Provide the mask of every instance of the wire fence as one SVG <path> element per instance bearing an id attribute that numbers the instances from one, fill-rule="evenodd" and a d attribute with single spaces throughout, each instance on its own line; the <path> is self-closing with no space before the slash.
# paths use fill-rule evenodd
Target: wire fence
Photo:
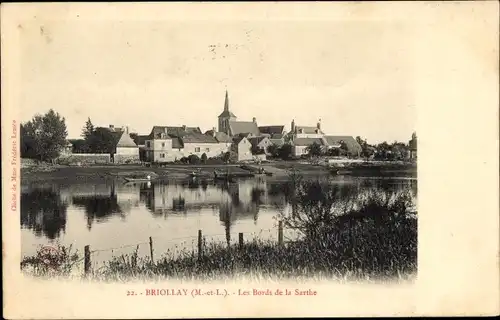
<path id="1" fill-rule="evenodd" d="M 209 243 L 220 243 L 227 242 L 231 245 L 237 245 L 241 248 L 244 244 L 245 239 L 248 241 L 265 238 L 267 240 L 276 241 L 279 245 L 297 240 L 296 235 L 284 235 L 284 230 L 283 223 L 279 222 L 277 227 L 250 232 L 239 232 L 238 237 L 234 237 L 234 233 L 225 233 L 203 234 L 203 230 L 199 230 L 197 235 L 178 237 L 173 238 L 155 237 L 153 242 L 153 237 L 149 237 L 149 241 L 126 244 L 113 247 L 91 249 L 91 245 L 85 245 L 84 250 L 84 256 L 73 263 L 73 265 L 79 265 L 83 260 L 84 273 L 88 274 L 91 269 L 98 270 L 95 257 L 96 258 L 102 253 L 109 252 L 113 253 L 125 249 L 135 248 L 135 252 L 139 251 L 139 247 L 143 249 L 147 244 L 149 247 L 149 258 L 153 264 L 155 260 L 155 244 L 161 243 L 163 245 L 176 243 L 176 248 L 181 249 L 192 249 L 192 255 L 197 254 L 200 259 L 203 255 L 203 251 Z M 191 247 L 186 243 L 190 241 Z M 177 245 L 180 241 L 181 245 Z"/>

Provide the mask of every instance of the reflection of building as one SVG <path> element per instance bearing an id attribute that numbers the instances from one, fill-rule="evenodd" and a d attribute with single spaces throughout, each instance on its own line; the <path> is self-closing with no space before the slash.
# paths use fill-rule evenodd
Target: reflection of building
<path id="1" fill-rule="evenodd" d="M 167 212 L 180 211 L 181 205 L 184 211 L 195 210 L 205 207 L 211 207 L 216 206 L 223 201 L 229 198 L 228 194 L 212 185 L 201 184 L 195 185 L 191 183 L 186 185 L 172 184 L 153 184 L 148 188 L 144 186 L 141 189 L 141 194 L 145 199 L 148 209 L 154 213 L 159 214 Z"/>
<path id="2" fill-rule="evenodd" d="M 126 185 L 117 184 L 113 181 L 110 183 L 95 185 L 86 185 L 70 186 L 74 190 L 69 191 L 73 196 L 71 197 L 73 205 L 84 208 L 87 219 L 87 226 L 90 229 L 94 221 L 103 221 L 114 215 L 118 215 L 124 217 L 126 212 L 130 211 L 131 208 L 139 206 L 139 186 L 134 184 Z"/>

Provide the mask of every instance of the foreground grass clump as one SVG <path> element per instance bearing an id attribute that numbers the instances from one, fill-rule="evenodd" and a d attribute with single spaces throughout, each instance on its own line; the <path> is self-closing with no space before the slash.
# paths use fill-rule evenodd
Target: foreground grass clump
<path id="1" fill-rule="evenodd" d="M 184 250 L 175 254 L 168 252 L 154 264 L 147 258 L 138 257 L 137 251 L 131 255 L 124 255 L 114 258 L 102 267 L 92 271 L 91 278 L 98 280 L 113 281 L 164 278 L 207 281 L 242 277 L 260 279 L 330 279 L 353 280 L 382 280 L 405 279 L 415 274 L 417 270 L 417 224 L 414 200 L 408 192 L 392 193 L 381 191 L 357 194 L 342 202 L 338 201 L 337 193 L 346 191 L 336 186 L 320 181 L 303 181 L 297 177 L 292 177 L 289 201 L 293 210 L 280 216 L 286 228 L 295 230 L 301 235 L 296 241 L 279 244 L 275 242 L 257 239 L 244 243 L 242 247 L 216 243 L 205 244 L 201 256 L 190 250 Z"/>
<path id="2" fill-rule="evenodd" d="M 220 243 L 211 244 L 205 247 L 204 254 L 201 259 L 187 250 L 181 257 L 165 257 L 153 265 L 145 259 L 135 263 L 133 259 L 116 258 L 96 277 L 103 280 L 116 280 L 134 278 L 141 278 L 146 275 L 180 279 L 208 280 L 244 276 L 281 279 L 292 278 L 327 278 L 351 280 L 382 279 L 402 278 L 415 273 L 417 269 L 417 253 L 416 220 L 412 219 L 400 224 L 399 227 L 389 232 L 381 226 L 373 223 L 360 224 L 348 230 L 341 230 L 333 236 L 320 242 L 315 243 L 304 239 L 280 245 L 272 241 L 255 240 L 247 243 L 241 248 Z"/>

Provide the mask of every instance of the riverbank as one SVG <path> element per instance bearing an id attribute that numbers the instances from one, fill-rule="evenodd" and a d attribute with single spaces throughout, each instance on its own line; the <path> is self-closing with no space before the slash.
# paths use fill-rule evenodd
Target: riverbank
<path id="1" fill-rule="evenodd" d="M 245 175 L 253 170 L 245 169 L 239 164 L 203 165 L 169 164 L 162 167 L 147 167 L 139 165 L 98 165 L 83 167 L 33 163 L 29 165 L 21 165 L 21 183 L 25 184 L 33 182 L 46 181 L 85 182 L 96 182 L 111 179 L 121 179 L 125 176 L 145 176 L 149 175 L 160 180 L 180 180 L 190 178 L 190 174 L 195 171 L 201 179 L 213 179 L 214 171 L 223 172 L 229 172 L 235 175 Z M 341 169 L 351 176 L 391 176 L 416 177 L 417 171 L 416 164 L 395 162 L 345 162 L 341 165 L 333 165 L 337 169 Z M 263 163 L 259 166 L 276 178 L 285 178 L 294 170 L 305 176 L 328 176 L 332 174 L 332 166 L 311 163 L 304 161 L 275 161 Z M 249 167 L 258 168 L 256 164 L 250 164 Z"/>
<path id="2" fill-rule="evenodd" d="M 209 281 L 242 277 L 253 277 L 257 279 L 314 279 L 318 280 L 329 279 L 347 281 L 371 281 L 404 280 L 411 279 L 417 272 L 417 224 L 416 213 L 410 206 L 404 192 L 388 202 L 383 199 L 391 194 L 374 194 L 368 199 L 361 197 L 355 201 L 358 205 L 358 209 L 340 215 L 336 213 L 312 224 L 302 224 L 302 218 L 294 221 L 300 225 L 303 237 L 290 240 L 285 238 L 282 243 L 276 241 L 258 239 L 230 245 L 223 242 L 200 242 L 201 249 L 181 249 L 175 253 L 167 251 L 157 260 L 151 261 L 151 256 L 138 256 L 138 248 L 129 254 L 115 256 L 101 265 L 89 270 L 87 278 L 98 281 L 116 281 L 162 279 Z M 34 255 L 24 257 L 21 266 L 28 275 L 39 276 L 82 276 L 82 254 L 63 247 L 41 249 Z M 308 199 L 297 207 L 297 213 L 303 217 L 310 215 Z M 289 222 L 293 224 L 294 216 L 284 218 L 284 228 L 288 228 Z"/>

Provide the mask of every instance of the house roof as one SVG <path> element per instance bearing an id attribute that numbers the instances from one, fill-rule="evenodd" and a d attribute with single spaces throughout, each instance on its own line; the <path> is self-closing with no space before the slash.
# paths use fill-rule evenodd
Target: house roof
<path id="1" fill-rule="evenodd" d="M 195 133 L 200 133 L 201 135 L 201 131 L 199 127 L 167 126 L 154 126 L 149 136 L 149 138 L 159 138 L 160 133 L 164 133 L 167 134 L 166 139 L 173 137 L 181 137 L 188 133 L 194 132 Z"/>
<path id="2" fill-rule="evenodd" d="M 199 133 L 191 132 L 179 138 L 183 142 L 183 144 L 190 143 L 218 143 L 218 142 L 215 137 L 208 135 L 203 134 Z"/>
<path id="3" fill-rule="evenodd" d="M 227 143 L 232 141 L 231 139 L 226 133 L 222 132 L 216 132 L 215 136 L 216 140 L 220 143 Z"/>
<path id="4" fill-rule="evenodd" d="M 215 139 L 220 143 L 228 143 L 232 142 L 232 140 L 227 134 L 223 132 L 218 132 L 213 130 L 209 130 L 205 132 L 205 135 L 214 136 L 215 134 Z"/>
<path id="5" fill-rule="evenodd" d="M 318 145 L 323 145 L 325 144 L 323 139 L 319 138 L 297 138 L 293 140 L 293 144 L 296 146 L 309 146 L 315 143 L 320 144 Z"/>
<path id="6" fill-rule="evenodd" d="M 149 135 L 136 135 L 133 139 L 136 144 L 139 145 L 145 145 L 145 141 L 149 139 Z"/>
<path id="7" fill-rule="evenodd" d="M 258 137 L 252 137 L 248 138 L 249 141 L 254 147 L 259 145 L 262 141 L 269 138 L 265 136 L 260 136 Z"/>
<path id="8" fill-rule="evenodd" d="M 325 136 L 326 142 L 330 145 L 337 145 L 341 143 L 342 141 L 346 143 L 347 147 L 347 148 L 349 152 L 358 153 L 362 152 L 362 148 L 358 142 L 356 141 L 354 137 L 350 136 Z"/>
<path id="9" fill-rule="evenodd" d="M 254 135 L 255 136 L 259 136 L 260 132 L 258 127 L 256 123 L 252 121 L 229 121 L 230 131 L 233 136 L 242 133 L 250 133 Z"/>
<path id="10" fill-rule="evenodd" d="M 172 148 L 179 149 L 184 147 L 182 139 L 177 137 L 173 137 L 172 139 L 171 137 L 172 143 Z"/>
<path id="11" fill-rule="evenodd" d="M 243 135 L 236 135 L 238 136 L 234 136 L 233 139 L 232 137 L 233 143 L 238 144 L 243 140 L 247 138 Z"/>
<path id="12" fill-rule="evenodd" d="M 282 134 L 284 130 L 284 125 L 274 125 L 270 126 L 259 126 L 258 128 L 260 132 L 261 133 L 273 135 L 274 134 Z"/>
<path id="13" fill-rule="evenodd" d="M 316 134 L 317 127 L 303 126 L 295 126 L 295 133 L 300 133 L 301 128 L 303 132 L 301 133 L 308 134 Z M 319 133 L 322 133 L 321 129 Z"/>
<path id="14" fill-rule="evenodd" d="M 130 137 L 131 136 L 123 131 L 111 131 L 111 133 L 113 137 L 115 146 L 118 147 L 137 147 L 136 142 L 135 144 L 134 140 Z"/>

